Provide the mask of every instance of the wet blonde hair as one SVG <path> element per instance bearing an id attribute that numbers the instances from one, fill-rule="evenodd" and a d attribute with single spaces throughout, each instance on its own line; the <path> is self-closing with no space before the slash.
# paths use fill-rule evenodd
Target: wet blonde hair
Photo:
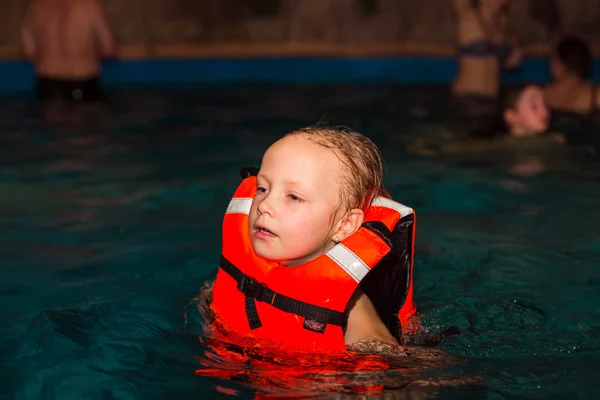
<path id="1" fill-rule="evenodd" d="M 341 208 L 347 210 L 358 208 L 366 212 L 373 199 L 379 195 L 389 196 L 382 185 L 383 173 L 383 161 L 381 153 L 375 144 L 361 133 L 342 128 L 332 127 L 313 126 L 299 129 L 288 133 L 283 137 L 300 136 L 311 142 L 332 150 L 344 166 L 342 176 L 342 189 L 340 194 Z"/>

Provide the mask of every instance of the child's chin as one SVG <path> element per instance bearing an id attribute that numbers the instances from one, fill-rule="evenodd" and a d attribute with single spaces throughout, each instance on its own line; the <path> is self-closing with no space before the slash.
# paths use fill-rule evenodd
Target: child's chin
<path id="1" fill-rule="evenodd" d="M 277 255 L 272 251 L 266 250 L 268 249 L 263 249 L 262 246 L 253 246 L 254 248 L 254 252 L 259 256 L 267 260 L 272 261 L 276 261 L 277 257 Z"/>

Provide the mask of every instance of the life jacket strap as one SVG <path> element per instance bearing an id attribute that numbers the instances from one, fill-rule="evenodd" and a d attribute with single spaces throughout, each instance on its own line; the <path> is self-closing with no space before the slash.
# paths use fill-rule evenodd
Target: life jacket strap
<path id="1" fill-rule="evenodd" d="M 276 308 L 288 313 L 294 314 L 305 318 L 303 328 L 320 333 L 324 333 L 327 324 L 344 327 L 346 319 L 344 313 L 304 302 L 278 293 L 270 289 L 265 285 L 245 274 L 222 255 L 220 264 L 220 268 L 234 279 L 238 283 L 238 288 L 245 296 L 245 307 L 250 329 L 254 330 L 262 326 L 256 307 L 256 301 L 265 302 Z"/>

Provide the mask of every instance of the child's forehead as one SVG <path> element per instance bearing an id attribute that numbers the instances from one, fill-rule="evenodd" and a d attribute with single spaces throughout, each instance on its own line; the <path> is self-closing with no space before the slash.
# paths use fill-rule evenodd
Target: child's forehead
<path id="1" fill-rule="evenodd" d="M 328 158 L 333 156 L 337 157 L 334 150 L 310 140 L 300 135 L 292 136 L 282 138 L 270 146 L 265 153 L 263 159 L 270 156 L 277 157 L 289 157 L 305 153 L 310 154 L 313 158 L 318 159 Z"/>
<path id="2" fill-rule="evenodd" d="M 530 85 L 526 87 L 522 90 L 521 97 L 524 98 L 530 98 L 535 96 L 542 95 L 542 89 L 535 85 Z"/>
<path id="3" fill-rule="evenodd" d="M 259 175 L 264 177 L 285 176 L 293 176 L 295 181 L 307 181 L 314 180 L 323 181 L 328 179 L 339 180 L 339 175 L 343 167 L 334 151 L 330 149 L 305 139 L 301 140 L 281 140 L 272 145 L 265 154 L 262 161 Z"/>

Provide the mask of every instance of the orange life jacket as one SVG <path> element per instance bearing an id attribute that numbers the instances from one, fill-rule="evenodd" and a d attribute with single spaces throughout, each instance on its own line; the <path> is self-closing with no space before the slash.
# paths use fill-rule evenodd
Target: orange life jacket
<path id="1" fill-rule="evenodd" d="M 377 197 L 372 203 L 359 230 L 316 259 L 300 266 L 285 267 L 256 255 L 251 244 L 248 216 L 256 190 L 256 169 L 243 169 L 241 182 L 227 208 L 223 223 L 222 256 L 213 291 L 212 309 L 236 334 L 272 340 L 291 347 L 309 349 L 344 350 L 344 334 L 350 301 L 359 286 L 375 306 L 381 319 L 393 335 L 400 341 L 403 330 L 407 327 L 409 319 L 416 311 L 413 301 L 412 277 L 414 248 L 415 216 L 413 209 L 386 198 Z"/>

